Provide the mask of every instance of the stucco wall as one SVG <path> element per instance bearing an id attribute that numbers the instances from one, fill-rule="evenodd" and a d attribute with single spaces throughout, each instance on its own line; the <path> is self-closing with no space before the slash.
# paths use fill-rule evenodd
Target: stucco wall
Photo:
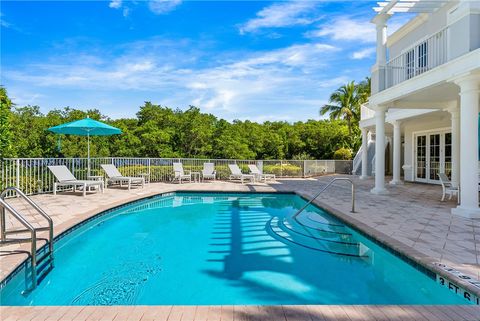
<path id="1" fill-rule="evenodd" d="M 406 120 L 403 127 L 404 139 L 404 163 L 401 165 L 410 165 L 412 169 L 404 170 L 404 181 L 414 181 L 414 148 L 415 146 L 413 137 L 415 132 L 435 130 L 443 130 L 446 128 L 451 129 L 451 118 L 449 112 L 439 112 L 427 118 L 407 121 Z"/>

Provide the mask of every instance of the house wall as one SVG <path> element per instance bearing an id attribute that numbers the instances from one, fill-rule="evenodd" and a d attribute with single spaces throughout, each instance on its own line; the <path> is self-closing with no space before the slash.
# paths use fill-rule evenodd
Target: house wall
<path id="1" fill-rule="evenodd" d="M 414 134 L 417 132 L 426 131 L 443 130 L 451 128 L 451 118 L 448 112 L 439 112 L 435 113 L 435 117 L 430 117 L 422 119 L 417 119 L 405 121 L 403 128 L 404 136 L 404 165 L 410 165 L 410 169 L 404 169 L 404 181 L 414 181 L 414 150 L 415 145 L 414 138 Z"/>

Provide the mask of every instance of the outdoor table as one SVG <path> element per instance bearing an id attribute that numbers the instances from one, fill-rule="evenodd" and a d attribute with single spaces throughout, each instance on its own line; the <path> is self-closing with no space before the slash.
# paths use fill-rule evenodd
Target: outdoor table
<path id="1" fill-rule="evenodd" d="M 140 173 L 139 176 L 144 178 L 145 185 L 146 184 L 150 183 L 150 174 L 148 173 Z"/>
<path id="2" fill-rule="evenodd" d="M 90 180 L 101 181 L 105 178 L 101 175 L 87 175 L 87 180 Z M 92 189 L 96 189 L 96 186 L 90 186 L 89 189 L 94 188 Z M 105 185 L 106 187 L 106 182 Z"/>
<path id="3" fill-rule="evenodd" d="M 192 178 L 194 182 L 196 182 L 200 183 L 201 173 L 199 172 L 191 172 Z"/>

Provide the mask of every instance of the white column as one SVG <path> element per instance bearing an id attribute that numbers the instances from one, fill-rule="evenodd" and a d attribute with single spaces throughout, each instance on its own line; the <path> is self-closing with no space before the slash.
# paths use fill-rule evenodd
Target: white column
<path id="1" fill-rule="evenodd" d="M 480 75 L 471 75 L 455 81 L 460 88 L 460 167 L 460 205 L 452 210 L 451 213 L 471 218 L 480 218 L 479 198 L 478 193 L 479 173 L 478 163 L 479 159 L 478 154 L 478 121 L 480 90 Z"/>
<path id="2" fill-rule="evenodd" d="M 383 194 L 388 192 L 385 188 L 385 115 L 387 108 L 383 106 L 377 106 L 375 110 L 376 132 L 375 155 L 375 187 L 371 191 L 372 193 L 377 194 Z"/>
<path id="3" fill-rule="evenodd" d="M 390 16 L 386 14 L 381 14 L 376 16 L 373 20 L 376 26 L 376 62 L 377 66 L 381 66 L 386 64 L 387 42 L 387 25 L 386 23 Z"/>
<path id="4" fill-rule="evenodd" d="M 392 122 L 393 128 L 393 177 L 389 184 L 393 185 L 403 184 L 400 177 L 401 171 L 401 122 L 397 120 Z"/>
<path id="5" fill-rule="evenodd" d="M 460 183 L 460 148 L 460 114 L 458 104 L 458 102 L 454 102 L 454 105 L 448 108 L 447 110 L 451 115 L 452 144 L 451 157 L 452 164 L 451 175 L 451 182 L 454 187 L 458 187 Z"/>
<path id="6" fill-rule="evenodd" d="M 361 173 L 360 179 L 367 179 L 368 177 L 368 130 L 365 128 L 361 128 L 362 140 L 362 156 L 361 154 L 362 160 L 361 159 L 362 164 Z"/>

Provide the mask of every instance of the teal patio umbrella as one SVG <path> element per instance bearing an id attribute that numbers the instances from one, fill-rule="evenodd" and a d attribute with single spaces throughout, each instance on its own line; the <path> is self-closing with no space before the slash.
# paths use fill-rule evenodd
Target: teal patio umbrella
<path id="1" fill-rule="evenodd" d="M 91 119 L 87 116 L 87 118 L 63 124 L 49 128 L 48 130 L 57 134 L 62 134 L 83 136 L 87 136 L 87 174 L 90 175 L 90 136 L 108 136 L 122 133 L 120 129 L 109 125 L 102 122 Z"/>

